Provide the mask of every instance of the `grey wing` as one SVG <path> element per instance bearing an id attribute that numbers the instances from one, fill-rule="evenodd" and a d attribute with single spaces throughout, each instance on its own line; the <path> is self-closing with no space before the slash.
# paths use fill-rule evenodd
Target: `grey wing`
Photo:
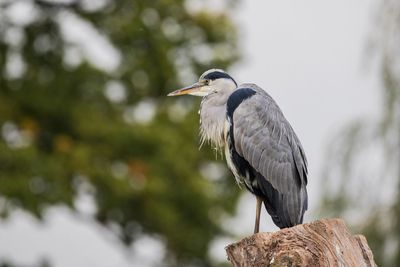
<path id="1" fill-rule="evenodd" d="M 266 92 L 254 85 L 244 85 L 244 87 L 255 90 L 256 94 L 245 100 L 237 107 L 232 116 L 234 143 L 235 148 L 238 154 L 244 158 L 258 173 L 257 184 L 258 188 L 263 194 L 267 198 L 264 202 L 268 211 L 272 216 L 276 224 L 282 228 L 291 226 L 302 223 L 304 213 L 307 208 L 307 194 L 306 190 L 307 178 L 307 163 L 304 151 L 297 137 L 292 128 L 275 102 Z"/>

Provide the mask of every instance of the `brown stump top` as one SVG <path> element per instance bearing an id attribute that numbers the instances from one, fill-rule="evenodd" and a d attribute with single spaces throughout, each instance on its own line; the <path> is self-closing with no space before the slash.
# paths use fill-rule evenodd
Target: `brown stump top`
<path id="1" fill-rule="evenodd" d="M 376 265 L 373 259 L 373 255 L 364 236 L 360 235 L 352 235 L 342 219 L 323 219 L 313 222 L 304 224 L 270 233 L 259 233 L 245 238 L 236 243 L 231 244 L 226 247 L 228 258 L 234 267 L 283 266 L 359 266 L 374 267 Z"/>

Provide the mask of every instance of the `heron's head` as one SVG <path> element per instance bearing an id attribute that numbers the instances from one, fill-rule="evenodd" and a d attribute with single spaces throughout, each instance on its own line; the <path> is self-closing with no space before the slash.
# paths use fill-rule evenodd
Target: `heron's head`
<path id="1" fill-rule="evenodd" d="M 228 74 L 224 71 L 219 69 L 210 69 L 202 74 L 197 82 L 189 86 L 175 91 L 168 94 L 168 96 L 175 96 L 188 94 L 191 95 L 204 97 L 212 93 L 223 91 L 232 91 L 237 88 L 237 84 L 233 78 Z"/>

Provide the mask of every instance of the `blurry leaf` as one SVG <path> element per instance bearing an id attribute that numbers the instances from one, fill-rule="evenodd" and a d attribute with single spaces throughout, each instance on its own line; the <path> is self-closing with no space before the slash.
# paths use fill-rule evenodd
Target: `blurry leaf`
<path id="1" fill-rule="evenodd" d="M 127 245 L 144 233 L 162 236 L 167 246 L 166 265 L 184 265 L 209 266 L 208 243 L 221 232 L 218 219 L 210 215 L 210 210 L 222 210 L 229 213 L 233 211 L 239 193 L 227 172 L 215 183 L 201 175 L 200 170 L 203 162 L 216 159 L 209 149 L 198 150 L 198 101 L 191 98 L 183 100 L 167 99 L 166 94 L 182 85 L 185 79 L 195 77 L 209 67 L 226 68 L 238 59 L 235 27 L 227 15 L 207 11 L 189 12 L 181 0 L 145 1 L 106 1 L 104 5 L 91 6 L 83 1 L 73 1 L 63 4 L 52 1 L 35 0 L 25 7 L 36 12 L 28 22 L 18 25 L 16 17 L 2 16 L 21 1 L 0 3 L 0 108 L 0 197 L 5 199 L 7 204 L 0 206 L 2 216 L 6 216 L 17 206 L 40 218 L 47 207 L 65 203 L 74 210 L 74 201 L 83 184 L 91 184 L 97 206 L 95 217 L 101 224 L 112 229 L 117 225 L 120 230 L 115 232 Z"/>

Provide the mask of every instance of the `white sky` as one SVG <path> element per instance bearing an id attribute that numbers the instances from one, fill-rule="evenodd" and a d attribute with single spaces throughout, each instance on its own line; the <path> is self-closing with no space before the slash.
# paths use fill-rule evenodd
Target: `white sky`
<path id="1" fill-rule="evenodd" d="M 275 99 L 280 106 L 301 140 L 308 158 L 310 175 L 309 180 L 310 212 L 306 213 L 306 221 L 313 220 L 312 209 L 318 205 L 321 167 L 327 143 L 342 126 L 353 119 L 362 116 L 374 116 L 378 109 L 375 105 L 379 96 L 378 76 L 376 65 L 364 66 L 368 59 L 365 50 L 372 23 L 373 10 L 376 4 L 371 0 L 340 0 L 332 1 L 309 0 L 305 2 L 284 0 L 276 1 L 243 1 L 234 15 L 236 21 L 240 28 L 244 60 L 232 69 L 232 75 L 240 82 L 254 82 L 268 91 Z M 122 249 L 113 238 L 98 229 L 91 221 L 78 219 L 63 207 L 50 210 L 43 225 L 39 224 L 28 215 L 18 212 L 9 219 L 0 223 L 0 259 L 8 259 L 19 264 L 32 264 L 45 256 L 49 258 L 56 267 L 78 266 L 154 266 L 157 262 L 157 256 L 162 252 L 162 245 L 157 239 L 143 237 L 140 244 L 128 251 Z M 245 194 L 238 208 L 238 217 L 228 220 L 226 225 L 240 237 L 251 234 L 253 228 L 254 200 L 249 194 Z M 213 247 L 213 258 L 225 260 L 223 248 L 229 240 L 217 239 Z M 276 230 L 264 210 L 260 230 Z"/>
<path id="2" fill-rule="evenodd" d="M 347 123 L 358 117 L 373 116 L 378 112 L 377 101 L 379 97 L 379 89 L 377 69 L 368 58 L 366 51 L 368 38 L 371 32 L 374 2 L 362 0 L 346 1 L 328 1 L 308 0 L 307 3 L 295 1 L 270 1 L 264 1 L 263 7 L 244 0 L 243 9 L 239 8 L 238 21 L 243 27 L 242 45 L 247 53 L 247 59 L 235 68 L 235 76 L 241 81 L 255 82 L 272 95 L 279 105 L 297 133 L 305 149 L 309 163 L 311 208 L 316 207 L 320 170 L 327 142 Z"/>

